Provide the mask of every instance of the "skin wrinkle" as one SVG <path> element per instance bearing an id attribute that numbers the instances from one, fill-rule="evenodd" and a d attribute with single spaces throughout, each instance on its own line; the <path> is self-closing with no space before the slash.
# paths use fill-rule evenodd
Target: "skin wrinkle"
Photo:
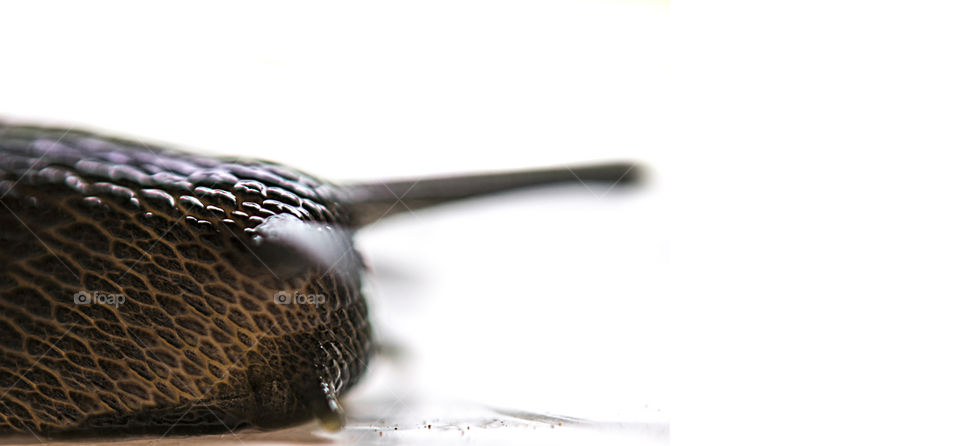
<path id="1" fill-rule="evenodd" d="M 42 242 L 80 273 L 77 278 L 84 290 L 91 282 L 108 289 L 86 291 L 108 294 L 123 293 L 126 275 L 145 285 L 138 290 L 154 297 L 154 303 L 136 302 L 103 308 L 101 304 L 76 305 L 72 300 L 77 286 L 62 282 L 48 271 L 64 271 L 42 249 L 29 257 L 6 251 L 0 255 L 2 265 L 16 265 L 24 274 L 4 272 L 12 283 L 30 282 L 30 277 L 41 278 L 66 295 L 53 295 L 41 288 L 31 287 L 53 305 L 69 305 L 83 335 L 78 338 L 89 353 L 95 369 L 73 361 L 62 351 L 38 359 L 36 369 L 61 378 L 50 384 L 66 395 L 81 394 L 98 408 L 85 411 L 73 403 L 65 405 L 43 395 L 35 382 L 27 380 L 28 394 L 5 395 L 0 402 L 15 403 L 26 410 L 24 418 L 7 409 L 0 421 L 0 431 L 33 431 L 39 434 L 125 432 L 217 432 L 245 425 L 272 426 L 316 415 L 311 399 L 323 398 L 322 383 L 344 391 L 359 379 L 372 349 L 365 305 L 360 294 L 359 268 L 355 267 L 345 277 L 324 276 L 325 271 L 313 267 L 285 278 L 271 272 L 279 260 L 269 264 L 251 249 L 249 224 L 260 224 L 257 219 L 238 220 L 234 212 L 246 208 L 239 201 L 231 208 L 229 185 L 193 185 L 203 193 L 188 196 L 201 204 L 177 200 L 173 207 L 142 197 L 128 172 L 117 187 L 110 186 L 111 178 L 87 178 L 62 161 L 71 154 L 56 151 L 76 149 L 75 160 L 102 155 L 85 152 L 75 139 L 83 132 L 70 132 L 57 147 L 45 147 L 50 155 L 32 160 L 33 169 L 47 168 L 49 159 L 59 160 L 56 166 L 89 185 L 87 194 L 24 172 L 11 172 L 6 164 L 0 165 L 0 181 L 22 177 L 3 200 L 12 212 L 0 216 L 0 232 L 29 246 Z M 137 245 L 145 239 L 127 239 L 109 232 L 102 252 L 62 232 L 81 222 L 100 227 L 105 221 L 119 228 L 122 222 L 134 224 L 149 237 L 149 250 Z M 311 207 L 325 211 L 319 216 L 302 207 L 288 214 L 300 219 L 324 217 L 319 223 L 345 225 L 348 215 L 334 212 L 324 203 L 332 197 L 302 197 L 274 183 L 270 196 L 283 198 L 286 206 L 311 199 Z M 101 367 L 115 362 L 97 358 L 96 349 L 120 355 L 117 365 L 132 364 L 143 370 L 166 369 L 148 379 L 131 370 L 117 381 Z M 157 164 L 174 164 L 185 170 L 195 161 L 197 171 L 206 171 L 215 162 L 159 148 L 150 152 L 150 157 L 177 160 Z M 274 294 L 281 290 L 330 296 L 326 306 L 276 304 Z M 27 353 L 21 349 L 0 348 L 0 371 L 23 376 L 14 359 Z M 288 184 L 298 178 L 304 181 L 296 190 L 315 190 L 320 182 L 297 173 L 277 177 L 275 167 L 262 177 Z M 24 343 L 29 337 L 49 345 L 42 333 L 29 333 L 32 324 L 0 316 L 21 333 Z M 30 203 L 57 209 L 70 221 L 42 221 Z M 19 299 L 10 288 L 0 291 L 0 315 L 10 314 L 11 304 Z M 203 282 L 223 287 L 235 296 L 232 303 L 203 291 Z M 182 196 L 184 176 L 203 182 L 217 175 L 180 176 L 167 192 L 174 197 Z M 98 205 L 89 210 L 67 199 L 98 196 Z M 363 351 L 354 358 L 329 356 L 359 343 Z M 193 281 L 186 264 L 207 269 L 206 281 Z M 124 150 L 142 154 L 142 144 L 126 146 L 112 140 L 114 152 Z M 136 216 L 150 214 L 164 219 L 157 225 L 142 225 Z M 120 338 L 105 331 L 105 314 L 122 331 Z M 227 283 L 212 271 L 224 267 L 237 282 Z M 214 312 L 207 317 L 185 300 L 189 297 Z M 202 351 L 203 343 L 217 347 L 219 362 Z M 350 242 L 346 263 L 360 265 Z M 40 225 L 31 235 L 16 219 Z M 227 214 L 240 225 L 239 231 L 221 222 Z M 87 271 L 82 265 L 106 264 L 104 272 Z M 274 206 L 260 214 L 264 218 L 288 208 Z M 8 142 L 0 138 L 4 156 L 25 154 L 2 146 Z M 213 330 L 225 334 L 226 345 L 213 339 Z M 131 345 L 140 351 L 138 359 L 123 352 Z M 86 418 L 70 422 L 67 412 L 84 414 Z M 165 189 L 153 176 L 149 189 Z M 241 171 L 254 174 L 258 166 L 245 165 Z M 227 333 L 214 323 L 217 319 L 231 327 Z M 174 307 L 158 305 L 157 297 L 168 303 L 181 302 Z M 52 306 L 48 324 L 58 327 Z M 91 379 L 99 380 L 109 388 L 98 390 Z M 357 317 L 365 321 L 359 326 L 346 322 Z M 84 253 L 87 260 L 78 261 L 73 253 Z M 204 327 L 199 334 L 190 328 L 199 323 Z M 322 349 L 328 342 L 342 349 Z M 175 294 L 166 291 L 171 285 L 180 289 Z M 131 334 L 133 328 L 141 329 L 139 336 Z M 270 399 L 256 395 L 265 390 Z M 258 198 L 246 195 L 243 203 Z M 150 332 L 149 342 L 139 338 Z M 321 368 L 312 366 L 320 357 Z M 209 366 L 220 369 L 217 377 Z M 243 178 L 250 184 L 258 178 Z M 116 257 L 123 248 L 126 257 Z"/>

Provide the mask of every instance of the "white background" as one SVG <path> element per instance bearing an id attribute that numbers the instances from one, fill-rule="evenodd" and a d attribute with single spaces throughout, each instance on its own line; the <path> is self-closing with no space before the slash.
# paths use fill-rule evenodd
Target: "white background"
<path id="1" fill-rule="evenodd" d="M 643 162 L 655 172 L 653 186 L 633 194 L 576 189 L 485 200 L 422 213 L 373 228 L 358 241 L 374 267 L 370 298 L 383 334 L 405 345 L 416 360 L 405 382 L 417 392 L 602 420 L 671 419 L 675 439 L 755 443 L 858 442 L 877 441 L 955 443 L 960 412 L 960 369 L 957 365 L 960 240 L 958 165 L 957 11 L 934 2 L 711 2 L 695 5 L 621 1 L 512 1 L 480 2 L 388 2 L 170 5 L 7 3 L 0 10 L 0 114 L 77 123 L 212 152 L 266 157 L 333 179 L 373 178 L 625 158 Z M 525 366 L 505 369 L 497 360 Z"/>

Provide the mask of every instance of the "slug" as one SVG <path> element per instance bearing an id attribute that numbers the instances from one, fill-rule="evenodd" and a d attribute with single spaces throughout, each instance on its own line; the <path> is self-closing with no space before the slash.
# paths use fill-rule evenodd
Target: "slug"
<path id="1" fill-rule="evenodd" d="M 316 418 L 333 431 L 344 425 L 344 413 L 338 399 L 360 379 L 374 350 L 361 282 L 364 264 L 351 239 L 357 230 L 387 216 L 463 198 L 552 183 L 595 181 L 625 184 L 637 181 L 640 169 L 629 163 L 339 185 L 266 161 L 209 157 L 77 130 L 0 124 L 0 432 L 40 436 L 157 433 L 210 433 L 247 427 L 274 428 Z"/>

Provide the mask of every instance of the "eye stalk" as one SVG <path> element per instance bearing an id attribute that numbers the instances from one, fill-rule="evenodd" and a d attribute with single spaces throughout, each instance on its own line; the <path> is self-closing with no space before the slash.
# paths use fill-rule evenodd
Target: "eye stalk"
<path id="1" fill-rule="evenodd" d="M 454 201 L 515 190 L 559 184 L 580 184 L 595 183 L 608 184 L 612 187 L 638 185 L 645 179 L 645 169 L 640 165 L 629 162 L 613 162 L 588 165 L 566 166 L 492 173 L 472 174 L 380 182 L 349 184 L 343 186 L 344 200 L 352 214 L 352 226 L 362 227 L 389 216 Z"/>

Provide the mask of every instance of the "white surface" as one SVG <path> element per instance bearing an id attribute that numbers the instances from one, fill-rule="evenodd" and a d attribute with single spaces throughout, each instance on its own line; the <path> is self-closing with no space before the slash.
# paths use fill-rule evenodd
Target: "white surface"
<path id="1" fill-rule="evenodd" d="M 0 115 L 73 123 L 210 152 L 268 158 L 332 179 L 365 179 L 563 164 L 605 159 L 641 161 L 655 169 L 666 153 L 667 63 L 665 2 L 499 1 L 469 4 L 440 1 L 240 4 L 232 2 L 139 6 L 126 3 L 19 3 L 0 7 L 0 37 L 4 42 Z M 642 443 L 668 440 L 670 395 L 668 359 L 675 354 L 669 341 L 663 280 L 669 252 L 665 205 L 656 188 L 628 193 L 572 186 L 561 190 L 476 201 L 394 220 L 361 234 L 359 244 L 374 269 L 366 285 L 379 336 L 404 350 L 392 374 L 375 370 L 347 402 L 355 422 L 340 440 L 380 441 L 366 434 L 378 424 L 405 428 L 383 436 L 414 444 L 459 439 L 474 443 Z M 571 420 L 562 427 L 493 413 L 491 408 L 526 411 Z M 245 442 L 310 440 L 309 428 L 275 435 L 245 437 Z M 424 419 L 441 426 L 475 424 L 468 434 L 448 429 L 421 429 Z M 479 426 L 491 414 L 505 425 Z"/>

